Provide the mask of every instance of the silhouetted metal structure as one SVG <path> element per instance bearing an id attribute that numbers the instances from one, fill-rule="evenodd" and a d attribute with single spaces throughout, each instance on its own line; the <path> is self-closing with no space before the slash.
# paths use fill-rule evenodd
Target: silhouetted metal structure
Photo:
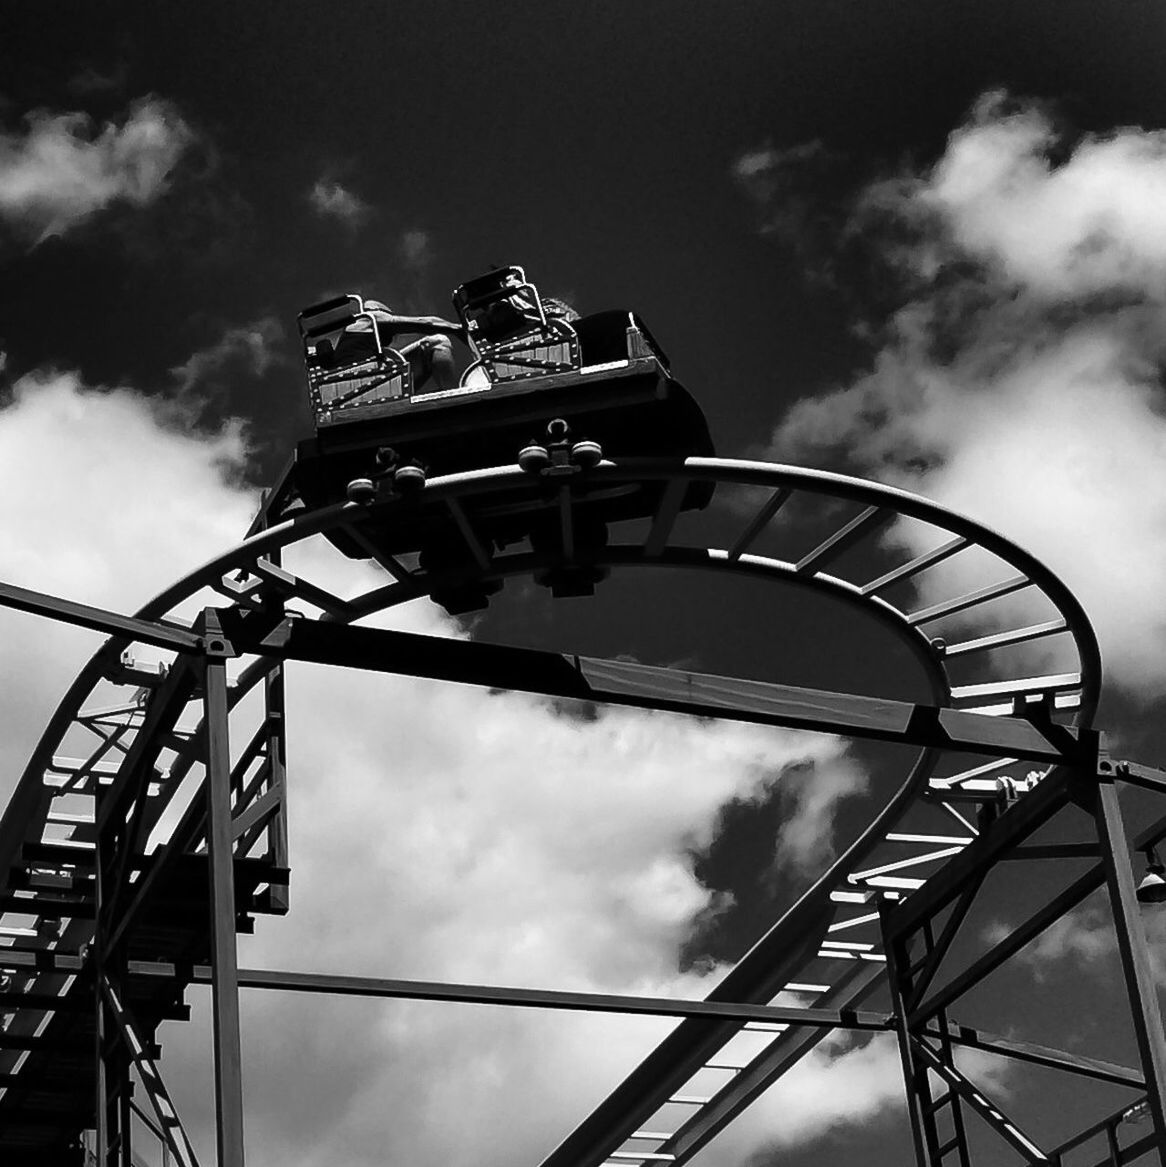
<path id="1" fill-rule="evenodd" d="M 2 584 L 0 604 L 109 633 L 55 711 L 0 823 L 0 1009 L 0 1161 L 7 1167 L 131 1164 L 132 1133 L 148 1130 L 178 1165 L 196 1160 L 159 1072 L 156 1030 L 161 1020 L 184 1016 L 187 985 L 212 984 L 219 1164 L 243 1167 L 243 1118 L 238 999 L 242 987 L 657 1015 L 683 1019 L 661 1044 L 545 1161 L 544 1167 L 682 1164 L 836 1029 L 897 1034 L 916 1160 L 923 1167 L 977 1163 L 975 1122 L 1026 1163 L 1166 1163 L 1166 1047 L 1118 795 L 1126 784 L 1166 794 L 1166 773 L 1109 756 L 1092 722 L 1101 681 L 1097 644 L 1083 610 L 1063 584 L 1031 555 L 975 522 L 901 490 L 814 470 L 703 456 L 600 459 L 559 432 L 537 458 L 394 483 L 395 461 L 358 503 L 344 500 L 344 474 L 385 439 L 375 428 L 342 449 L 346 470 L 334 479 L 296 463 L 269 494 L 250 535 L 128 618 Z M 914 762 L 861 835 L 701 1001 L 238 969 L 235 937 L 257 914 L 288 911 L 284 666 L 302 661 L 843 734 L 916 747 Z M 506 578 L 531 576 L 568 595 L 590 589 L 610 571 L 665 567 L 745 577 L 818 592 L 877 622 L 911 652 L 930 691 L 919 703 L 361 627 L 359 620 L 425 595 L 484 601 Z M 1140 1059 L 1129 1067 L 963 1027 L 953 1016 L 962 996 L 1097 888 L 1108 888 Z M 961 1069 L 955 1055 L 967 1047 L 1129 1089 L 1129 1102 L 1053 1145 L 1042 1145 Z M 1084 861 L 1088 865 L 1014 932 L 953 968 L 951 948 L 985 880 L 1001 863 Z M 283 567 L 283 550 L 321 536 L 383 565 L 384 583 L 347 598 Z M 918 607 L 914 589 L 959 557 L 975 558 L 985 582 L 974 591 Z M 746 511 L 722 508 L 716 545 L 684 539 L 682 513 L 732 491 Z M 946 643 L 938 634 L 1008 595 L 1027 601 L 998 615 L 992 632 Z M 1058 645 L 1063 673 L 1022 676 L 1013 646 L 1044 641 Z M 777 516 L 808 499 L 826 527 L 804 547 Z M 633 351 L 592 376 L 598 385 L 646 359 L 634 376 L 668 377 L 658 358 Z M 1166 834 L 1166 817 L 1140 830 L 1131 847 L 1148 854 Z M 915 553 L 878 537 L 908 519 Z M 1077 832 L 1071 842 L 1034 839 L 1055 821 Z M 761 539 L 790 543 L 790 555 L 755 552 Z M 619 530 L 594 532 L 612 500 Z M 417 556 L 432 537 L 447 551 L 456 535 L 456 553 Z M 549 372 L 587 385 L 587 366 Z M 164 664 L 146 664 L 138 645 L 160 649 Z M 325 480 L 336 498 L 312 493 Z"/>

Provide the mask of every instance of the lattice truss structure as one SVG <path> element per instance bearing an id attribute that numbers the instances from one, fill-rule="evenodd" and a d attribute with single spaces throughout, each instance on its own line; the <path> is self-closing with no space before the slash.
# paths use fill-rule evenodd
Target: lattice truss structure
<path id="1" fill-rule="evenodd" d="M 681 1019 L 663 1043 L 545 1160 L 544 1167 L 682 1164 L 834 1031 L 894 1031 L 899 1041 L 914 1151 L 919 1164 L 1166 1162 L 1166 1049 L 1129 856 L 1166 836 L 1166 817 L 1129 839 L 1117 799 L 1123 784 L 1166 793 L 1166 775 L 1107 755 L 1092 722 L 1101 678 L 1097 643 L 1079 603 L 1044 566 L 1003 537 L 914 495 L 843 476 L 760 463 L 696 458 L 549 469 L 539 484 L 513 465 L 431 479 L 421 492 L 307 510 L 285 484 L 272 491 L 250 536 L 128 618 L 3 585 L 0 603 L 109 633 L 56 710 L 0 823 L 0 1010 L 0 1161 L 8 1167 L 157 1162 L 196 1162 L 159 1070 L 156 1032 L 161 1020 L 186 1017 L 186 986 L 212 983 L 219 1163 L 242 1167 L 244 1139 L 237 994 L 244 987 L 654 1014 Z M 867 827 L 816 883 L 767 930 L 704 1002 L 237 969 L 236 938 L 260 914 L 289 909 L 283 669 L 292 659 L 834 733 L 915 747 L 915 760 Z M 814 590 L 874 620 L 910 650 L 931 693 L 918 703 L 373 629 L 360 620 L 439 589 L 580 567 L 598 571 L 664 567 L 734 574 Z M 958 1023 L 961 997 L 1092 892 L 1108 888 L 1140 1059 L 1131 1067 L 1006 1038 Z M 1043 1142 L 959 1067 L 967 1047 L 1123 1088 L 1129 1096 L 1120 1108 Z M 1002 864 L 1055 863 L 1077 874 L 1004 939 L 952 965 L 954 944 L 982 885 Z M 345 598 L 281 567 L 285 547 L 340 531 L 370 548 L 388 573 L 374 590 Z M 654 515 L 620 524 L 606 547 L 577 547 L 572 528 L 579 503 L 632 488 L 657 492 Z M 533 489 L 554 505 L 559 538 L 498 551 L 481 533 L 490 516 L 528 501 Z M 415 555 L 384 555 L 368 531 L 454 524 L 466 554 L 439 569 L 424 570 Z M 984 582 L 975 591 L 918 606 L 919 586 L 961 557 L 974 557 Z M 739 509 L 717 507 L 691 530 L 722 529 L 719 539 L 686 537 L 681 505 L 695 484 L 738 494 Z M 1057 649 L 1060 673 L 1021 676 L 1015 646 L 1043 641 Z M 824 524 L 806 545 L 804 525 L 784 522 L 799 501 Z M 884 534 L 910 522 L 916 555 Z M 957 632 L 991 609 L 991 631 Z"/>

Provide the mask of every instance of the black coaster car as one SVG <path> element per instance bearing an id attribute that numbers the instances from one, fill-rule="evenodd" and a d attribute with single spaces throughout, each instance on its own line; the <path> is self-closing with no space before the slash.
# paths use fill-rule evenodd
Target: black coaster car
<path id="1" fill-rule="evenodd" d="M 566 420 L 573 440 L 598 442 L 604 458 L 708 456 L 714 453 L 706 421 L 697 403 L 670 374 L 667 358 L 637 315 L 623 309 L 604 312 L 570 322 L 543 301 L 519 268 L 505 268 L 460 286 L 453 299 L 476 359 L 455 389 L 433 392 L 414 389 L 409 362 L 381 341 L 374 320 L 356 295 L 330 301 L 300 315 L 316 436 L 298 444 L 294 477 L 298 493 L 309 508 L 355 497 L 349 485 L 387 479 L 386 465 L 422 467 L 429 477 L 516 462 L 521 449 L 546 439 L 548 422 Z M 486 495 L 474 509 L 475 532 L 483 544 L 504 546 L 526 537 L 538 544 L 540 526 L 557 509 L 556 492 L 532 474 L 529 504 L 493 512 Z M 413 518 L 361 528 L 380 551 L 395 554 L 459 546 L 464 557 L 464 539 L 451 527 L 448 510 L 425 507 L 421 496 Z M 605 531 L 606 522 L 655 514 L 663 484 L 592 496 L 580 490 L 575 507 L 582 527 Z M 352 344 L 337 343 L 362 316 L 365 349 L 353 360 L 336 359 Z M 370 550 L 341 531 L 329 537 L 348 556 L 367 559 Z M 693 483 L 685 497 L 684 509 L 704 507 L 711 496 L 711 486 Z M 394 451 L 388 462 L 376 452 L 387 447 Z"/>

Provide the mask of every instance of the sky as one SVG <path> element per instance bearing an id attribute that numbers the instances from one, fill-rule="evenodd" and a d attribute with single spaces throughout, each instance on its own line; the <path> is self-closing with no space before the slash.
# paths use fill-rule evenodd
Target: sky
<path id="1" fill-rule="evenodd" d="M 448 313 L 451 289 L 494 264 L 521 263 L 540 288 L 588 312 L 624 305 L 642 314 L 706 412 L 718 453 L 842 470 L 921 492 L 995 527 L 1047 561 L 1081 598 L 1101 638 L 1106 674 L 1101 720 L 1120 750 L 1149 764 L 1164 755 L 1166 504 L 1154 487 L 1166 474 L 1166 91 L 1159 51 L 1166 13 L 1156 2 L 879 0 L 587 3 L 238 5 L 54 4 L 5 11 L 0 30 L 0 579 L 127 611 L 243 535 L 259 495 L 310 428 L 295 313 L 325 295 L 354 290 L 409 311 Z M 579 719 L 531 698 L 304 669 L 290 675 L 293 911 L 244 941 L 244 964 L 699 997 L 867 813 L 887 760 L 838 739 L 616 711 Z M 250 1163 L 537 1162 L 658 1040 L 667 1022 L 252 995 L 244 1001 Z M 532 589 L 510 588 L 484 617 L 458 623 L 422 600 L 396 615 L 397 626 L 875 692 L 909 692 L 902 661 L 868 629 L 855 653 L 836 614 L 795 595 L 718 594 L 715 586 L 676 578 L 650 595 L 613 578 L 593 599 L 549 603 Z M 828 1043 L 701 1154 L 706 1166 L 907 1161 L 897 1054 L 885 1041 Z M 1108 1036 L 1114 945 L 1103 914 L 1092 902 L 1028 950 L 997 997 L 1038 993 L 1038 1026 L 1072 1044 Z M 60 694 L 97 643 L 93 637 L 6 613 L 0 780 L 5 798 Z M 194 993 L 195 1022 L 166 1030 L 164 1071 L 201 1148 L 211 1136 L 205 1000 Z M 375 582 L 377 570 L 305 549 L 306 563 L 345 594 Z M 1017 888 L 993 890 L 977 928 L 988 936 L 1021 918 Z M 1026 1090 L 1005 1067 L 978 1066 L 1005 1099 Z"/>

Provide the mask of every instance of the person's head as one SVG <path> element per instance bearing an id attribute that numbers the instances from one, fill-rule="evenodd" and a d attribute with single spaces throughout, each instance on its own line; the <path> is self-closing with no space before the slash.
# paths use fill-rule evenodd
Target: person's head
<path id="1" fill-rule="evenodd" d="M 580 314 L 569 304 L 563 300 L 555 297 L 542 297 L 542 303 L 545 314 L 549 318 L 556 318 L 571 322 L 580 319 Z"/>

